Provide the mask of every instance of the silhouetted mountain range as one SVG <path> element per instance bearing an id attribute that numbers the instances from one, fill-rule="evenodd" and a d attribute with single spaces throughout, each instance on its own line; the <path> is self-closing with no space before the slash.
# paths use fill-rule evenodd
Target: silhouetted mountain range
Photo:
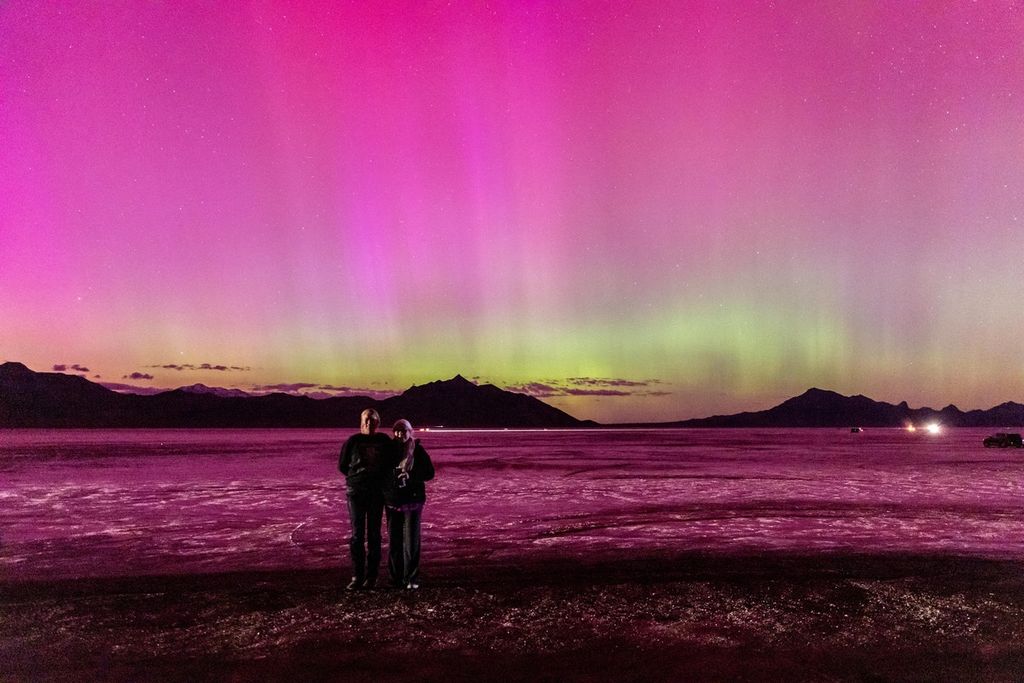
<path id="1" fill-rule="evenodd" d="M 949 427 L 1004 427 L 1024 425 L 1024 405 L 1012 402 L 1007 402 L 987 410 L 973 410 L 965 412 L 953 405 L 937 410 L 927 407 L 912 409 L 905 401 L 896 405 L 875 401 L 862 395 L 844 396 L 832 391 L 813 388 L 768 410 L 664 423 L 659 426 L 676 427 L 854 427 L 899 427 L 936 422 Z"/>
<path id="2" fill-rule="evenodd" d="M 379 410 L 386 425 L 402 416 L 417 426 L 480 427 L 568 427 L 595 426 L 593 422 L 581 421 L 531 396 L 504 391 L 492 385 L 476 385 L 460 376 L 410 388 L 400 395 L 380 400 L 360 396 L 317 399 L 280 393 L 253 395 L 196 385 L 150 395 L 120 394 L 76 375 L 32 371 L 21 363 L 10 362 L 0 365 L 0 427 L 358 427 L 360 411 L 371 406 Z"/>
<path id="3" fill-rule="evenodd" d="M 327 427 L 354 428 L 364 407 L 378 408 L 386 424 L 403 416 L 417 426 L 540 428 L 594 427 L 597 423 L 581 420 L 525 394 L 509 392 L 489 384 L 477 385 L 461 377 L 411 387 L 401 394 L 380 400 L 361 396 L 318 399 L 281 393 L 248 396 L 245 392 L 194 385 L 152 395 L 120 394 L 76 375 L 34 372 L 18 362 L 0 364 L 0 427 Z M 986 410 L 962 411 L 952 404 L 940 410 L 909 407 L 905 401 L 895 405 L 858 395 L 850 397 L 815 388 L 767 410 L 665 423 L 634 425 L 649 427 L 898 427 L 936 422 L 953 427 L 1015 427 L 1024 425 L 1024 405 L 1010 401 Z"/>
<path id="4" fill-rule="evenodd" d="M 219 387 L 211 387 L 201 383 L 179 387 L 181 391 L 198 394 L 210 394 L 223 397 L 249 397 L 253 395 L 240 389 L 230 389 Z"/>

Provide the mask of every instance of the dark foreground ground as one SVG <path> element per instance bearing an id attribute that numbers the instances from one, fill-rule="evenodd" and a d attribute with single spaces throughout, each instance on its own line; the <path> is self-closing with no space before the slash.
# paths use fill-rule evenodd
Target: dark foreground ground
<path id="1" fill-rule="evenodd" d="M 550 558 L 519 566 L 430 567 L 429 579 L 418 593 L 382 589 L 353 595 L 339 589 L 343 571 L 291 571 L 0 584 L 0 679 L 5 680 L 480 680 L 903 680 L 1024 681 L 1024 563 L 973 558 L 828 554 L 816 556 L 732 556 L 692 555 L 574 560 Z"/>

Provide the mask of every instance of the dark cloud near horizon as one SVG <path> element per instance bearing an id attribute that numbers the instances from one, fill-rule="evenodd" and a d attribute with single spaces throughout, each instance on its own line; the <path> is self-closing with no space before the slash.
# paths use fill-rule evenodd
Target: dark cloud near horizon
<path id="1" fill-rule="evenodd" d="M 660 390 L 638 390 L 654 384 L 662 384 L 662 380 L 650 379 L 641 381 L 616 378 L 573 377 L 562 380 L 547 380 L 504 386 L 506 390 L 529 395 L 536 398 L 546 398 L 570 396 L 622 397 L 633 396 L 669 396 L 672 392 Z"/>
<path id="2" fill-rule="evenodd" d="M 544 383 L 536 382 L 517 385 L 508 385 L 503 388 L 507 391 L 522 393 L 537 398 L 543 398 L 564 395 L 563 390 Z"/>
<path id="3" fill-rule="evenodd" d="M 384 393 L 392 395 L 396 392 L 385 392 L 379 389 L 375 389 L 366 387 L 361 387 L 339 386 L 324 384 L 320 384 L 317 388 L 322 391 L 331 392 L 342 394 L 355 395 L 364 395 Z"/>
<path id="4" fill-rule="evenodd" d="M 90 369 L 79 364 L 75 363 L 76 364 L 56 364 L 52 366 L 53 372 L 64 372 L 71 371 L 83 373 L 89 373 Z"/>
<path id="5" fill-rule="evenodd" d="M 519 385 L 512 385 L 504 388 L 509 391 L 526 394 L 536 398 L 547 398 L 563 396 L 630 396 L 632 392 L 614 389 L 566 387 L 557 387 L 538 382 Z"/>
<path id="6" fill-rule="evenodd" d="M 317 399 L 321 399 L 348 396 L 359 396 L 376 399 L 382 399 L 396 395 L 396 392 L 376 389 L 300 382 L 295 383 L 283 383 L 267 385 L 253 385 L 251 391 L 255 393 L 286 393 L 294 395 L 306 396 Z M 312 389 L 315 391 L 303 391 L 307 389 Z"/>
<path id="7" fill-rule="evenodd" d="M 343 397 L 361 397 L 376 400 L 382 400 L 396 395 L 395 392 L 391 392 L 367 389 L 353 389 L 347 392 L 334 392 L 321 390 L 304 393 L 302 395 L 317 399 L 325 399 Z"/>
<path id="8" fill-rule="evenodd" d="M 344 392 L 357 391 L 351 387 L 345 386 L 338 386 L 323 384 L 316 386 L 320 390 L 331 392 Z"/>
<path id="9" fill-rule="evenodd" d="M 314 388 L 320 386 L 314 383 L 280 383 L 268 385 L 253 385 L 252 390 L 258 392 L 272 392 L 295 393 L 305 389 Z"/>
<path id="10" fill-rule="evenodd" d="M 567 388 L 563 390 L 565 395 L 580 396 L 626 396 L 633 395 L 633 392 L 611 389 L 589 389 Z"/>
<path id="11" fill-rule="evenodd" d="M 566 378 L 566 383 L 578 386 L 595 386 L 618 387 L 637 387 L 646 386 L 652 383 L 659 383 L 659 380 L 652 380 L 638 381 L 622 379 L 613 379 L 578 377 L 576 378 Z"/>
<path id="12" fill-rule="evenodd" d="M 203 363 L 198 365 L 194 364 L 168 364 L 145 366 L 149 368 L 170 369 L 178 371 L 189 370 L 204 370 L 224 372 L 235 371 L 240 371 L 245 372 L 251 370 L 251 367 L 229 366 L 218 364 Z"/>
<path id="13" fill-rule="evenodd" d="M 129 375 L 124 375 L 121 379 L 140 380 L 150 380 L 154 379 L 154 376 L 150 374 L 139 372 L 133 372 Z"/>

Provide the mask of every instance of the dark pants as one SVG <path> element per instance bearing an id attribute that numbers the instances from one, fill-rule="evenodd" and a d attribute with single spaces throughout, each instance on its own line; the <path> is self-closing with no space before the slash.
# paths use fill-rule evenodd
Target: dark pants
<path id="1" fill-rule="evenodd" d="M 420 536 L 422 511 L 403 512 L 388 508 L 387 514 L 389 537 L 389 558 L 388 565 L 390 578 L 393 583 L 405 585 L 417 582 L 419 577 L 420 545 Z"/>
<path id="2" fill-rule="evenodd" d="M 382 494 L 350 492 L 347 496 L 348 507 L 352 531 L 349 543 L 353 567 L 353 576 L 357 578 L 377 578 L 381 556 L 381 525 L 384 505 Z"/>

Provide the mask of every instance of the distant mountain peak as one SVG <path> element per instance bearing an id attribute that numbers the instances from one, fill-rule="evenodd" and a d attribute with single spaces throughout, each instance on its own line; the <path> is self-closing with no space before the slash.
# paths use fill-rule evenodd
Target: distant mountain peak
<path id="1" fill-rule="evenodd" d="M 793 404 L 813 404 L 825 402 L 834 402 L 842 400 L 850 400 L 849 398 L 834 391 L 813 387 L 801 394 L 786 400 L 782 405 Z"/>
<path id="2" fill-rule="evenodd" d="M 970 427 L 1024 425 L 1024 405 L 1009 402 L 988 410 L 978 410 L 968 414 L 951 404 L 939 411 L 928 408 L 912 409 L 905 400 L 896 405 L 877 401 L 863 395 L 845 396 L 834 391 L 812 388 L 800 395 L 786 400 L 774 407 L 765 410 L 689 420 L 669 424 L 673 426 L 696 427 L 840 427 L 861 426 L 898 428 L 906 424 L 939 419 L 947 426 Z"/>
<path id="3" fill-rule="evenodd" d="M 406 392 L 432 391 L 437 390 L 464 390 L 472 388 L 478 388 L 478 385 L 464 378 L 460 373 L 451 378 L 446 380 L 436 380 L 420 385 L 413 385 Z"/>
<path id="4" fill-rule="evenodd" d="M 347 427 L 357 425 L 361 411 L 371 406 L 390 418 L 403 417 L 420 426 L 445 425 L 451 427 L 560 428 L 591 425 L 533 397 L 507 392 L 490 385 L 479 386 L 461 376 L 412 387 L 402 394 L 379 400 L 367 397 L 333 397 L 325 401 L 282 393 L 251 395 L 239 389 L 226 389 L 197 384 L 150 395 L 118 393 L 80 376 L 57 373 L 36 373 L 15 362 L 0 367 L 0 427 Z M 211 400 L 211 395 L 234 397 L 230 400 Z"/>
<path id="5" fill-rule="evenodd" d="M 847 397 L 837 392 L 816 387 L 812 387 L 794 399 L 811 399 L 834 398 L 847 398 Z"/>
<path id="6" fill-rule="evenodd" d="M 406 417 L 417 425 L 443 425 L 458 427 L 560 427 L 593 426 L 533 397 L 473 382 L 460 375 L 412 387 L 401 394 L 378 400 L 367 397 L 334 397 L 324 401 L 286 394 L 254 395 L 239 389 L 227 389 L 197 384 L 148 396 L 117 393 L 128 385 L 102 386 L 80 376 L 53 372 L 34 372 L 20 362 L 0 362 L 0 427 L 272 427 L 333 427 L 357 425 L 360 412 L 369 405 L 390 417 Z M 951 404 L 940 413 L 929 408 L 910 409 L 906 401 L 893 405 L 860 395 L 848 397 L 832 391 L 814 387 L 767 410 L 668 423 L 662 426 L 713 427 L 896 427 L 938 419 L 945 425 L 959 427 L 1024 427 L 1024 405 L 1009 400 L 989 410 L 975 410 L 965 413 Z M 214 401 L 195 394 L 239 397 L 234 400 Z"/>
<path id="7" fill-rule="evenodd" d="M 19 362 L 10 361 L 0 364 L 0 374 L 15 375 L 20 375 L 33 374 L 33 371 L 23 364 Z"/>
<path id="8" fill-rule="evenodd" d="M 1007 401 L 994 407 L 996 408 L 1003 409 L 1009 409 L 1024 408 L 1024 405 L 1013 401 Z"/>
<path id="9" fill-rule="evenodd" d="M 201 383 L 197 383 L 192 385 L 179 387 L 178 390 L 188 393 L 214 395 L 224 397 L 246 397 L 251 395 L 246 392 L 236 388 L 230 389 L 219 387 L 211 387 Z"/>
<path id="10" fill-rule="evenodd" d="M 406 417 L 416 424 L 457 426 L 502 427 L 572 427 L 587 424 L 558 409 L 530 396 L 506 391 L 489 384 L 477 384 L 458 374 L 451 378 L 412 386 L 402 393 L 381 402 L 382 414 Z"/>
<path id="11" fill-rule="evenodd" d="M 468 386 L 477 386 L 477 385 L 464 377 L 460 374 L 456 374 L 455 376 L 447 380 L 439 380 L 437 383 L 444 386 L 454 387 L 461 386 L 463 387 Z"/>

